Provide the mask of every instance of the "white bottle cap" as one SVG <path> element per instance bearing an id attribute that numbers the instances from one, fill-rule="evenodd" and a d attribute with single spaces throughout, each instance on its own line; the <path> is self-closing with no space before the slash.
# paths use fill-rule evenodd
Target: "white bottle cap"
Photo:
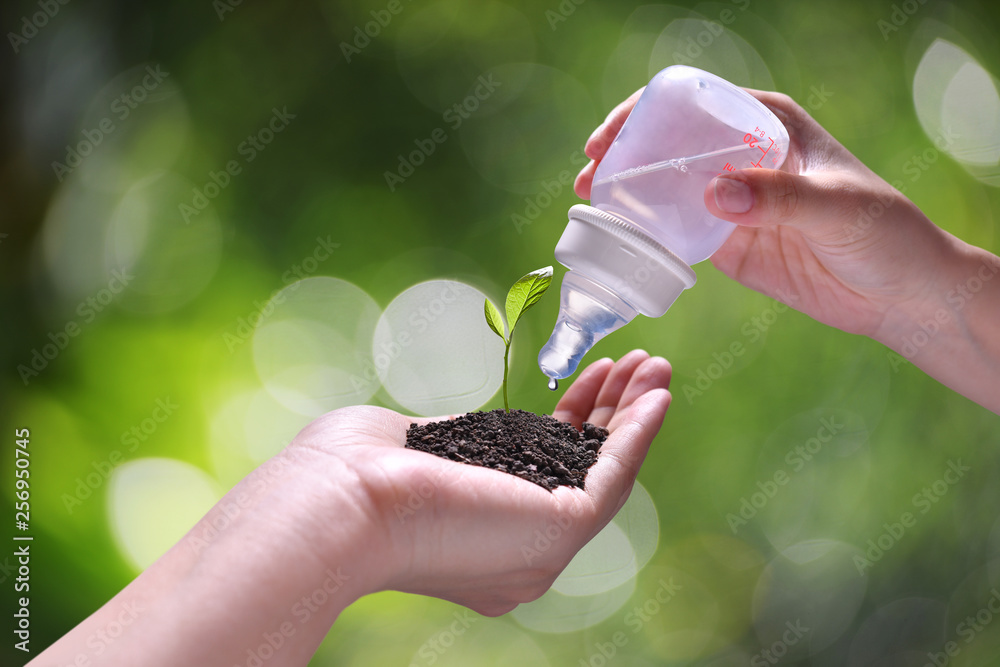
<path id="1" fill-rule="evenodd" d="M 555 258 L 569 269 L 562 280 L 560 313 L 553 332 L 537 358 L 540 368 L 550 378 L 565 378 L 573 373 L 584 356 L 598 340 L 629 322 L 639 313 L 652 317 L 661 317 L 684 289 L 692 287 L 696 280 L 695 272 L 673 253 L 623 219 L 591 206 L 577 205 L 569 210 L 569 222 L 555 250 Z"/>
<path id="2" fill-rule="evenodd" d="M 574 271 L 578 271 L 616 294 L 638 312 L 653 318 L 663 316 L 682 291 L 695 285 L 696 275 L 692 268 L 671 251 L 630 223 L 617 216 L 588 205 L 575 205 L 569 209 L 569 222 L 555 249 L 555 257 L 561 264 Z"/>

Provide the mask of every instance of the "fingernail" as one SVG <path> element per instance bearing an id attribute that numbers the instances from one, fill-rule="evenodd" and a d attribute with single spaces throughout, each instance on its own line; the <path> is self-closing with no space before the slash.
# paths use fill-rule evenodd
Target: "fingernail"
<path id="1" fill-rule="evenodd" d="M 723 211 L 729 213 L 745 213 L 751 209 L 753 202 L 753 195 L 749 186 L 743 181 L 733 178 L 717 178 L 715 182 L 714 195 L 716 205 Z"/>

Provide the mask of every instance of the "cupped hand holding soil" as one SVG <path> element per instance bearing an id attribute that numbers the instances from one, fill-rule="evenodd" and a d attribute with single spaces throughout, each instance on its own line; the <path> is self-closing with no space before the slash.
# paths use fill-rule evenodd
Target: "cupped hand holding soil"
<path id="1" fill-rule="evenodd" d="M 662 422 L 669 402 L 670 365 L 637 350 L 613 364 L 608 358 L 592 364 L 565 393 L 552 416 L 581 428 L 586 421 L 610 431 L 583 486 L 557 486 L 551 491 L 517 476 L 404 448 L 406 432 L 413 419 L 383 408 L 363 406 L 338 409 L 312 422 L 284 450 L 242 480 L 174 547 L 127 585 L 123 591 L 38 656 L 32 664 L 68 664 L 84 651 L 92 636 L 120 616 L 122 601 L 138 606 L 142 612 L 102 656 L 103 664 L 196 665 L 245 663 L 248 650 L 267 637 L 282 637 L 280 647 L 270 643 L 270 663 L 304 667 L 341 612 L 364 594 L 390 589 L 429 595 L 456 602 L 485 615 L 499 615 L 542 595 L 578 551 L 614 517 L 629 495 L 639 467 Z M 547 549 L 535 549 L 540 532 L 550 540 Z"/>
<path id="2" fill-rule="evenodd" d="M 610 431 L 587 475 L 585 487 L 557 486 L 551 491 L 513 475 L 404 448 L 407 429 L 415 419 L 377 407 L 346 408 L 329 414 L 306 428 L 291 446 L 324 453 L 314 465 L 346 466 L 361 483 L 362 495 L 357 500 L 377 530 L 371 547 L 374 590 L 391 589 L 434 596 L 455 602 L 487 615 L 500 615 L 543 594 L 576 553 L 614 517 L 630 493 L 635 477 L 670 403 L 668 362 L 634 350 L 616 363 L 604 358 L 590 365 L 565 392 L 552 417 L 582 430 L 585 421 Z M 543 554 L 526 548 L 536 543 L 537 533 L 555 526 L 560 535 Z M 334 526 L 343 519 L 333 510 L 324 520 Z M 441 419 L 421 419 L 418 423 L 427 424 Z"/>

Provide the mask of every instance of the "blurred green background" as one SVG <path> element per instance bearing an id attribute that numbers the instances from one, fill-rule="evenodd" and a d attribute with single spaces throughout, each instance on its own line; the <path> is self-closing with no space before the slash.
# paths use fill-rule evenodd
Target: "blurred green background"
<path id="1" fill-rule="evenodd" d="M 967 241 L 998 252 L 996 142 L 1000 12 L 993 2 L 740 2 L 666 5 L 592 0 L 423 0 L 336 2 L 79 2 L 45 15 L 35 2 L 5 2 L 0 189 L 0 271 L 3 277 L 2 484 L 6 522 L 13 526 L 14 430 L 31 429 L 32 656 L 90 614 L 180 536 L 231 485 L 286 443 L 319 407 L 354 398 L 403 410 L 408 402 L 370 379 L 374 322 L 403 290 L 429 279 L 459 279 L 498 300 L 514 278 L 548 263 L 575 196 L 559 175 L 580 169 L 583 142 L 608 111 L 662 67 L 684 61 L 745 86 L 787 92 L 880 176 L 899 185 L 934 221 Z M 448 634 L 458 606 L 390 592 L 365 598 L 343 614 L 312 662 L 317 665 L 766 665 L 924 665 L 952 639 L 960 649 L 947 665 L 998 665 L 1000 626 L 987 604 L 1000 577 L 1000 421 L 871 341 L 828 328 L 726 279 L 707 262 L 696 267 L 700 283 L 659 320 L 639 319 L 595 346 L 589 360 L 642 348 L 672 361 L 674 403 L 639 478 L 652 503 L 638 503 L 591 560 L 606 571 L 589 595 L 553 595 L 500 619 L 477 618 L 458 637 Z M 559 309 L 555 289 L 522 321 L 512 354 L 511 401 L 517 407 L 549 413 L 555 402 L 534 362 Z M 264 304 L 296 279 L 323 278 L 290 298 L 298 318 L 325 313 L 312 330 L 283 329 Z M 943 109 L 983 131 L 941 151 L 917 108 Z M 4 612 L 3 664 L 27 661 L 13 646 L 13 541 L 0 551 Z M 625 583 L 614 581 L 617 543 L 649 563 Z M 320 359 L 322 374 L 296 365 L 296 355 Z M 255 315 L 263 312 L 269 338 L 253 337 Z M 958 479 L 944 473 L 959 462 L 969 469 Z M 913 514 L 913 526 L 895 527 L 904 511 Z M 748 352 L 726 360 L 734 341 Z M 664 582 L 680 586 L 665 603 Z M 444 366 L 441 381 L 463 371 Z M 503 405 L 497 393 L 483 407 Z"/>

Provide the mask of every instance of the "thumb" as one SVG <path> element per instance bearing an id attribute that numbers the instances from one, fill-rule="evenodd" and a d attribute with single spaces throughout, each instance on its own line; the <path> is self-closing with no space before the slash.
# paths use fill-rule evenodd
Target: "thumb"
<path id="1" fill-rule="evenodd" d="M 751 168 L 716 177 L 707 186 L 704 195 L 704 201 L 708 211 L 717 217 L 743 226 L 761 226 L 784 225 L 802 226 L 818 224 L 822 221 L 834 219 L 833 214 L 843 206 L 843 197 L 806 176 L 772 169 Z"/>

